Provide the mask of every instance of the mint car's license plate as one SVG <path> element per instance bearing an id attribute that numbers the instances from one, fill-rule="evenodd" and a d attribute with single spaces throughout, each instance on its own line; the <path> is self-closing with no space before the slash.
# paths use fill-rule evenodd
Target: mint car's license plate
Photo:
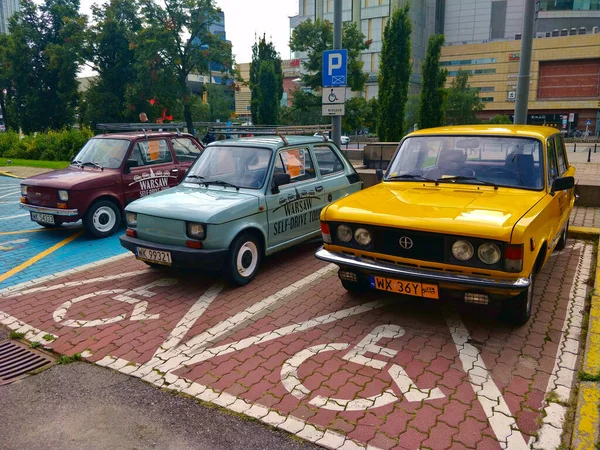
<path id="1" fill-rule="evenodd" d="M 33 221 L 40 222 L 53 225 L 55 224 L 55 220 L 54 216 L 50 214 L 46 214 L 35 212 L 31 212 L 31 220 Z"/>
<path id="2" fill-rule="evenodd" d="M 144 248 L 142 247 L 136 247 L 136 254 L 137 258 L 157 264 L 168 265 L 172 265 L 171 253 L 167 251 L 162 251 Z"/>

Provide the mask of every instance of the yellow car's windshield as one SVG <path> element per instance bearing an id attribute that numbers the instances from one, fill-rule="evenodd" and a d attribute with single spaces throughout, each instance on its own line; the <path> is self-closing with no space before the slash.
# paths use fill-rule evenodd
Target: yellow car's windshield
<path id="1" fill-rule="evenodd" d="M 389 167 L 385 177 L 385 181 L 420 180 L 439 181 L 450 180 L 461 183 L 492 184 L 499 186 L 533 189 L 542 189 L 544 184 L 541 144 L 537 139 L 494 136 L 474 136 L 433 135 L 412 137 L 405 140 Z"/>

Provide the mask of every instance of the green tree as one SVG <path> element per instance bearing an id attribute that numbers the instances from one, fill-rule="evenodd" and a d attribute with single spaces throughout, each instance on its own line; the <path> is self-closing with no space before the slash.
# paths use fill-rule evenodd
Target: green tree
<path id="1" fill-rule="evenodd" d="M 441 49 L 444 43 L 444 35 L 431 35 L 428 43 L 427 54 L 422 66 L 422 83 L 418 125 L 420 129 L 436 127 L 441 126 L 445 124 L 445 108 L 446 92 L 445 85 L 448 72 L 440 66 Z"/>
<path id="2" fill-rule="evenodd" d="M 407 133 L 414 131 L 415 123 L 419 128 L 418 122 L 419 116 L 419 112 L 421 108 L 421 96 L 418 94 L 411 94 L 408 98 L 406 105 L 405 121 Z"/>
<path id="3" fill-rule="evenodd" d="M 79 14 L 79 0 L 45 0 L 39 7 L 33 0 L 23 0 L 20 5 L 21 10 L 10 19 L 11 44 L 8 49 L 7 58 L 11 67 L 14 112 L 17 116 L 18 124 L 26 133 L 51 129 L 59 129 L 74 124 L 79 100 L 78 85 L 76 78 L 81 57 L 86 18 Z"/>
<path id="4" fill-rule="evenodd" d="M 277 86 L 278 78 L 275 72 L 274 61 L 264 61 L 260 63 L 258 82 L 258 124 L 269 125 L 278 124 L 279 99 Z"/>
<path id="5" fill-rule="evenodd" d="M 408 96 L 408 86 L 412 71 L 411 54 L 411 33 L 412 29 L 409 12 L 409 6 L 408 1 L 405 6 L 395 11 L 387 23 L 384 31 L 380 64 L 379 83 L 379 113 L 377 131 L 380 141 L 399 141 L 403 137 L 405 129 L 405 109 Z"/>
<path id="6" fill-rule="evenodd" d="M 484 107 L 483 103 L 478 94 L 478 90 L 474 88 L 470 87 L 469 80 L 471 73 L 467 71 L 459 71 L 448 90 L 448 94 L 446 112 L 446 120 L 449 125 L 476 124 L 480 122 L 476 116 L 477 112 L 481 111 Z"/>
<path id="7" fill-rule="evenodd" d="M 251 90 L 251 116 L 254 123 L 269 124 L 274 124 L 277 122 L 271 122 L 273 114 L 273 110 L 269 110 L 269 120 L 261 117 L 259 113 L 261 97 L 271 96 L 271 93 L 267 93 L 261 90 L 261 84 L 259 81 L 259 76 L 263 62 L 272 62 L 275 78 L 275 90 L 274 94 L 277 100 L 277 105 L 272 107 L 277 112 L 279 108 L 279 102 L 283 95 L 283 76 L 281 59 L 272 42 L 267 42 L 265 34 L 252 46 L 252 61 L 250 67 L 249 86 Z"/>
<path id="8" fill-rule="evenodd" d="M 159 115 L 165 109 L 174 108 L 174 103 L 178 100 L 182 102 L 184 117 L 189 130 L 193 130 L 190 97 L 191 92 L 187 86 L 188 76 L 193 73 L 211 73 L 211 64 L 217 65 L 227 75 L 233 65 L 231 44 L 209 30 L 211 26 L 219 21 L 219 11 L 215 6 L 213 0 L 164 0 L 164 9 L 152 0 L 142 0 L 141 5 L 146 25 L 138 35 L 136 53 L 138 76 L 135 86 L 129 92 L 130 105 L 134 106 L 143 100 L 153 100 L 154 113 Z"/>
<path id="9" fill-rule="evenodd" d="M 11 65 L 8 59 L 8 49 L 11 44 L 10 35 L 8 34 L 0 34 L 0 115 L 2 115 L 4 124 L 6 127 L 7 132 L 10 127 L 8 120 L 6 99 L 10 98 L 12 94 L 12 81 Z"/>
<path id="10" fill-rule="evenodd" d="M 84 55 L 88 65 L 98 73 L 97 79 L 93 81 L 84 96 L 85 102 L 84 122 L 93 127 L 99 122 L 120 122 L 130 119 L 134 119 L 135 111 L 126 108 L 125 96 L 127 86 L 135 83 L 137 75 L 135 67 L 131 62 L 135 57 L 135 48 L 131 44 L 142 26 L 138 13 L 136 3 L 132 0 L 112 0 L 102 8 L 92 5 L 93 24 L 86 33 L 86 44 L 84 48 Z"/>
<path id="11" fill-rule="evenodd" d="M 370 113 L 370 106 L 367 100 L 362 97 L 354 97 L 347 100 L 345 104 L 345 114 L 342 118 L 342 127 L 345 132 L 353 134 L 356 134 L 358 130 L 365 128 L 365 123 Z"/>
<path id="12" fill-rule="evenodd" d="M 218 120 L 222 122 L 227 122 L 230 118 L 235 109 L 235 102 L 231 86 L 222 84 L 206 84 L 209 109 L 210 113 L 209 118 L 210 121 L 214 122 Z"/>
<path id="13" fill-rule="evenodd" d="M 293 31 L 290 41 L 290 49 L 295 52 L 307 52 L 307 58 L 303 63 L 305 72 L 302 76 L 303 85 L 314 90 L 320 90 L 322 83 L 322 55 L 325 50 L 331 50 L 333 46 L 333 23 L 317 19 L 313 23 L 310 19 L 298 25 Z M 368 49 L 369 44 L 365 41 L 365 37 L 354 22 L 344 22 L 342 36 L 343 47 L 348 50 L 348 76 L 347 85 L 353 91 L 363 91 L 368 75 L 363 72 L 363 64 L 360 58 L 361 51 Z"/>
<path id="14" fill-rule="evenodd" d="M 511 124 L 513 123 L 507 115 L 498 114 L 494 116 L 489 120 L 490 125 L 491 124 Z"/>

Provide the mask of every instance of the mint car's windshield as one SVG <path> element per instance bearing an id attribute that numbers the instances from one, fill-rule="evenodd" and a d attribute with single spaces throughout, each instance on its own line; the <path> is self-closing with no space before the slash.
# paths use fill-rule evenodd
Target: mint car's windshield
<path id="1" fill-rule="evenodd" d="M 92 167 L 107 168 L 111 168 L 115 169 L 120 167 L 126 154 L 130 144 L 130 140 L 120 139 L 90 139 L 73 160 L 73 164 L 83 165 Z"/>
<path id="2" fill-rule="evenodd" d="M 185 181 L 197 183 L 228 183 L 238 188 L 260 189 L 264 184 L 272 153 L 270 149 L 219 145 L 209 145 L 204 151 L 197 161 L 188 172 Z"/>
<path id="3" fill-rule="evenodd" d="M 536 139 L 493 136 L 455 136 L 433 135 L 406 138 L 386 173 L 385 180 L 394 182 L 411 181 L 421 181 L 454 182 L 463 184 L 491 184 L 499 186 L 532 189 L 543 189 L 543 165 L 541 157 L 541 143 Z"/>

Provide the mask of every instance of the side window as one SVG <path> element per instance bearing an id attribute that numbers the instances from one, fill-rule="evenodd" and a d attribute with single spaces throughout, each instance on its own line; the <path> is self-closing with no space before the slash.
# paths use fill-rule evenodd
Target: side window
<path id="1" fill-rule="evenodd" d="M 559 174 L 561 177 L 567 170 L 566 151 L 563 137 L 556 135 L 555 138 L 556 151 Z"/>
<path id="2" fill-rule="evenodd" d="M 313 163 L 309 152 L 307 148 L 296 148 L 294 149 L 286 149 L 282 150 L 277 154 L 274 169 L 274 173 L 288 173 L 291 179 L 291 183 L 299 182 L 316 178 L 316 175 Z"/>
<path id="3" fill-rule="evenodd" d="M 201 154 L 201 150 L 191 139 L 187 138 L 175 138 L 177 139 L 172 139 L 172 143 L 175 154 L 177 158 L 180 162 L 184 162 L 188 161 L 192 162 L 196 160 Z"/>
<path id="4" fill-rule="evenodd" d="M 334 151 L 331 147 L 327 146 L 315 146 L 313 150 L 318 164 L 321 175 L 325 176 L 331 174 L 338 173 L 344 171 L 344 166 L 338 155 Z"/>
<path id="5" fill-rule="evenodd" d="M 555 147 L 553 138 L 547 139 L 547 158 L 548 164 L 547 168 L 548 178 L 550 184 L 559 177 L 558 170 Z"/>
<path id="6" fill-rule="evenodd" d="M 173 159 L 166 140 L 151 140 L 147 141 L 140 141 L 136 143 L 129 159 L 133 159 L 137 161 L 139 166 L 146 166 L 162 164 L 172 162 Z"/>

